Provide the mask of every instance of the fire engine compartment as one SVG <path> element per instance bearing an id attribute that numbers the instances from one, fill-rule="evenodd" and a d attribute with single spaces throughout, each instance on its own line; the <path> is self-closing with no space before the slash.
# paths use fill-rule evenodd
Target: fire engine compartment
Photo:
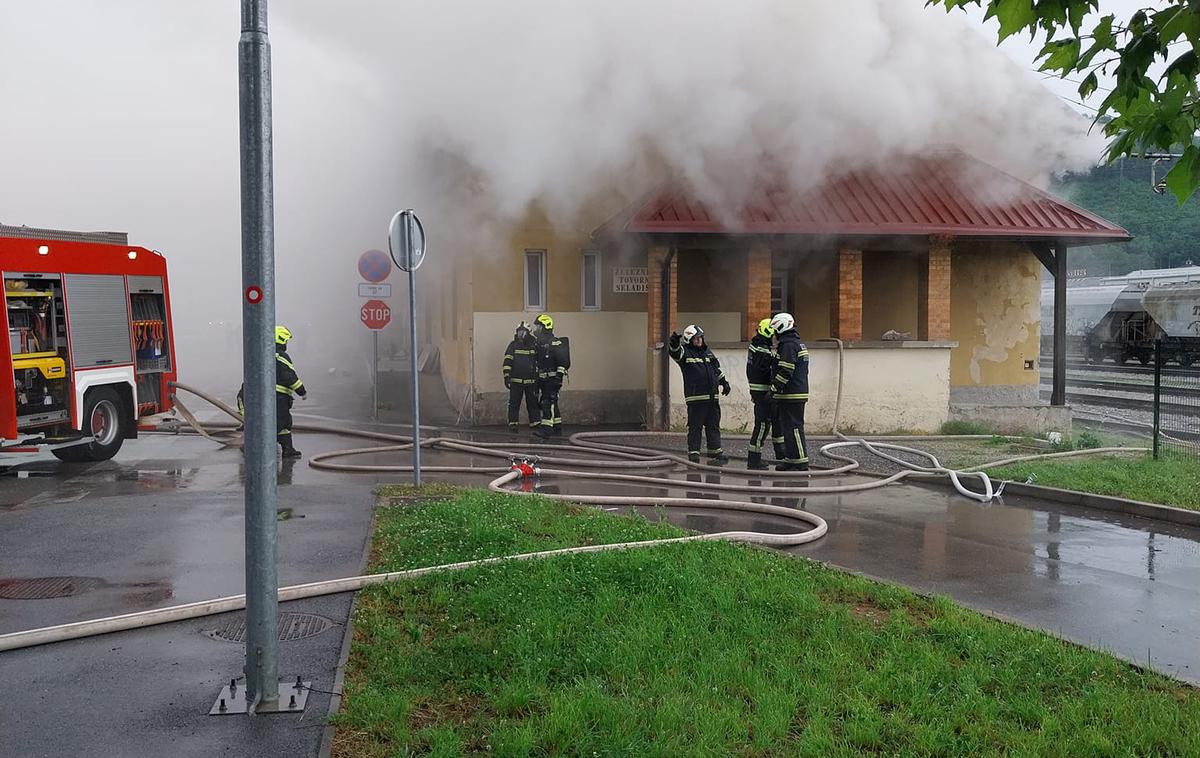
<path id="1" fill-rule="evenodd" d="M 3 281 L 9 345 L 13 361 L 16 410 L 19 426 L 24 427 L 52 424 L 70 419 L 70 386 L 68 368 L 69 355 L 62 283 L 57 275 L 45 274 L 36 276 L 6 277 Z"/>

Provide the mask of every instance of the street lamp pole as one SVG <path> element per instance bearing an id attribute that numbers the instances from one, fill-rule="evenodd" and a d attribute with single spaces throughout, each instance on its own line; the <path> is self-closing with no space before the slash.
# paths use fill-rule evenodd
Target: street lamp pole
<path id="1" fill-rule="evenodd" d="M 243 316 L 243 363 L 245 387 L 245 493 L 246 647 L 245 674 L 248 711 L 271 710 L 279 706 L 278 662 L 277 479 L 274 322 L 275 318 L 275 268 L 274 261 L 271 67 L 267 20 L 267 0 L 242 0 L 239 48 L 239 103 L 240 129 Z"/>

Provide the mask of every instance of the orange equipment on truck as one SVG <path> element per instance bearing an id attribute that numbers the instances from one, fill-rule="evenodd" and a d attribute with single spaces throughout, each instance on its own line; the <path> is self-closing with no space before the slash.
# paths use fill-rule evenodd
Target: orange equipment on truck
<path id="1" fill-rule="evenodd" d="M 160 253 L 128 244 L 125 233 L 82 233 L 0 225 L 0 274 L 3 280 L 4 308 L 0 309 L 0 326 L 8 336 L 0 351 L 0 377 L 12 376 L 13 383 L 0 379 L 0 452 L 44 446 L 63 461 L 100 461 L 113 457 L 126 439 L 137 437 L 139 419 L 171 410 L 169 383 L 176 379 L 166 261 Z"/>

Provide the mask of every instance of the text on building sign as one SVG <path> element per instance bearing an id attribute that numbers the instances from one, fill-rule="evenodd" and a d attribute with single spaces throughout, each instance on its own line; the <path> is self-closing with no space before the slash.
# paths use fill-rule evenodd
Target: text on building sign
<path id="1" fill-rule="evenodd" d="M 614 269 L 613 278 L 613 293 L 647 293 L 647 267 L 620 267 Z"/>

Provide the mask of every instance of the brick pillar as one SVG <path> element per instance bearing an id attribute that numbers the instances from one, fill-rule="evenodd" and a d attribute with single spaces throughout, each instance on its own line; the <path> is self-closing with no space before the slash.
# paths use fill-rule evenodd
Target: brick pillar
<path id="1" fill-rule="evenodd" d="M 670 404 L 667 390 L 669 365 L 664 342 L 664 314 L 667 334 L 677 326 L 678 254 L 672 260 L 669 273 L 669 301 L 666 315 L 663 311 L 662 278 L 669 249 L 663 245 L 647 249 L 647 317 L 648 328 L 646 384 L 647 392 L 646 427 L 653 430 L 665 430 L 670 426 L 669 413 Z"/>
<path id="2" fill-rule="evenodd" d="M 771 316 L 772 261 L 772 251 L 765 245 L 756 245 L 747 252 L 747 286 L 744 315 L 744 338 L 748 340 L 756 333 L 757 325 L 760 320 Z"/>
<path id="3" fill-rule="evenodd" d="M 951 259 L 950 238 L 934 236 L 931 240 L 929 252 L 921 259 L 918 283 L 918 340 L 938 341 L 950 339 L 950 295 Z"/>
<path id="4" fill-rule="evenodd" d="M 663 329 L 662 276 L 664 269 L 664 263 L 670 251 L 664 245 L 649 248 L 647 255 L 647 286 L 648 346 L 652 347 L 664 341 Z M 667 333 L 677 327 L 678 255 L 672 259 L 670 270 L 669 295 L 669 308 L 667 316 Z"/>
<path id="5" fill-rule="evenodd" d="M 844 248 L 838 250 L 836 258 L 834 287 L 831 299 L 831 336 L 850 342 L 861 341 L 863 336 L 862 317 L 862 299 L 863 281 L 862 276 L 863 254 L 861 250 Z"/>

